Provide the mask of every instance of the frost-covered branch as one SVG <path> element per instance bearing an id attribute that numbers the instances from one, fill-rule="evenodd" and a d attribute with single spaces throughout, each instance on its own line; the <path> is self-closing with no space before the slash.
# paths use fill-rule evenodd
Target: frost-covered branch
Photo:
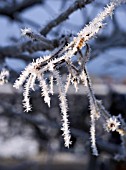
<path id="1" fill-rule="evenodd" d="M 96 16 L 96 18 L 82 29 L 73 39 L 69 44 L 67 40 L 61 43 L 59 47 L 53 52 L 47 56 L 41 57 L 30 63 L 15 82 L 14 87 L 18 88 L 24 84 L 25 89 L 24 94 L 24 100 L 26 111 L 30 110 L 29 97 L 29 89 L 33 89 L 36 78 L 38 79 L 40 86 L 42 90 L 42 96 L 44 97 L 44 101 L 50 106 L 50 93 L 53 94 L 53 87 L 54 77 L 56 80 L 59 91 L 60 106 L 61 110 L 62 118 L 62 127 L 63 135 L 66 148 L 71 144 L 70 138 L 71 139 L 69 127 L 68 116 L 68 106 L 66 97 L 66 93 L 69 87 L 70 83 L 73 84 L 77 91 L 79 82 L 83 82 L 84 86 L 87 90 L 89 99 L 91 124 L 90 132 L 91 136 L 91 143 L 93 154 L 97 156 L 98 154 L 96 143 L 95 127 L 96 121 L 99 121 L 100 116 L 104 118 L 105 127 L 108 132 L 117 130 L 120 134 L 121 133 L 120 129 L 121 123 L 116 117 L 113 117 L 105 111 L 104 107 L 96 100 L 89 75 L 86 66 L 87 61 L 89 60 L 90 48 L 87 43 L 90 39 L 94 37 L 104 25 L 103 21 L 105 20 L 107 16 L 111 16 L 114 10 L 120 3 L 125 1 L 117 1 L 112 0 L 109 5 L 106 6 L 103 11 Z M 60 70 L 60 66 L 64 63 L 68 70 L 68 77 L 65 86 L 59 74 Z M 32 39 L 37 39 L 35 40 L 40 41 L 45 38 L 31 31 L 31 29 L 25 29 L 21 32 Z M 47 71 L 50 81 L 50 85 L 46 84 L 46 75 Z M 81 56 L 77 56 L 76 65 L 73 60 L 73 56 L 79 53 Z M 86 45 L 86 51 L 85 55 L 82 55 L 81 49 Z"/>
<path id="2" fill-rule="evenodd" d="M 68 113 L 68 108 L 66 96 L 65 90 L 63 85 L 59 74 L 58 71 L 54 70 L 53 72 L 54 76 L 56 79 L 57 84 L 59 89 L 59 95 L 60 105 L 62 116 L 62 126 L 61 130 L 63 131 L 63 135 L 65 143 L 65 146 L 69 148 L 69 146 L 71 143 L 71 137 L 69 127 L 68 115 L 67 111 Z"/>

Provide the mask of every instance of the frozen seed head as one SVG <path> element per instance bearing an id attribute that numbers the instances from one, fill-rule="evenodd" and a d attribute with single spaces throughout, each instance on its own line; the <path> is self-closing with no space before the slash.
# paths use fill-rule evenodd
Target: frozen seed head
<path id="1" fill-rule="evenodd" d="M 24 36 L 28 34 L 32 33 L 32 32 L 31 28 L 23 28 L 25 29 L 21 29 L 21 33 L 23 37 Z"/>
<path id="2" fill-rule="evenodd" d="M 110 132 L 111 131 L 116 131 L 120 125 L 120 123 L 117 119 L 116 116 L 113 116 L 107 120 L 105 124 L 105 127 L 106 131 Z"/>
<path id="3" fill-rule="evenodd" d="M 9 71 L 5 69 L 2 69 L 1 73 L 0 71 L 0 85 L 2 85 L 8 82 L 9 75 Z"/>

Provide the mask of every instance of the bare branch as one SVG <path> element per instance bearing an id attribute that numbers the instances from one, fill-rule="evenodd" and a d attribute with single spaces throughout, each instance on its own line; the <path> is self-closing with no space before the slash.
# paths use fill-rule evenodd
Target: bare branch
<path id="1" fill-rule="evenodd" d="M 42 3 L 42 0 L 26 0 L 28 1 L 24 0 L 19 3 L 13 4 L 13 2 L 11 6 L 10 3 L 5 6 L 0 8 L 0 13 L 1 15 L 5 15 L 11 18 L 11 19 L 15 19 L 15 15 L 17 12 L 21 12 L 26 9 L 30 7 L 35 5 L 36 4 Z"/>
<path id="2" fill-rule="evenodd" d="M 38 42 L 34 41 L 36 42 L 28 41 L 20 44 L 14 45 L 12 45 L 4 47 L 0 47 L 0 58 L 3 58 L 7 56 L 11 58 L 11 57 L 13 58 L 19 55 L 21 55 L 22 52 L 27 52 L 32 53 L 38 51 L 52 50 L 58 46 L 58 41 L 59 43 L 58 39 L 56 42 L 56 40 L 52 41 L 54 40 L 51 41 L 47 40 L 51 43 L 47 43 L 44 41 L 43 43 L 42 41 Z"/>
<path id="3" fill-rule="evenodd" d="M 86 1 L 82 0 L 77 0 L 73 3 L 75 4 L 73 4 L 67 9 L 56 18 L 48 23 L 47 23 L 43 29 L 41 29 L 40 33 L 45 36 L 50 30 L 58 25 L 62 22 L 66 20 L 67 18 L 68 20 L 69 15 L 76 11 L 77 10 L 85 7 L 85 5 L 90 3 L 94 0 L 84 0 Z"/>

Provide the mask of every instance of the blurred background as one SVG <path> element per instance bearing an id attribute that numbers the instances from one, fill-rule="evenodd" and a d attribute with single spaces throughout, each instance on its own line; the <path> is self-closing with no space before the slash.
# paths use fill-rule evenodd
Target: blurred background
<path id="1" fill-rule="evenodd" d="M 28 113 L 24 113 L 22 106 L 22 89 L 18 90 L 13 88 L 13 83 L 27 64 L 31 62 L 38 57 L 48 54 L 58 47 L 61 39 L 69 35 L 75 35 L 99 13 L 109 1 L 105 0 L 84 0 L 24 0 L 0 0 L 0 70 L 5 69 L 9 71 L 9 76 L 8 83 L 0 87 L 0 170 L 52 170 L 56 169 L 88 170 L 126 170 L 126 161 L 118 161 L 114 159 L 119 153 L 121 143 L 120 136 L 114 132 L 109 134 L 105 132 L 101 124 L 97 124 L 97 143 L 100 155 L 97 157 L 92 156 L 90 146 L 90 138 L 89 134 L 90 122 L 88 99 L 82 85 L 79 86 L 79 91 L 75 92 L 74 88 L 70 87 L 68 94 L 69 115 L 70 127 L 72 135 L 72 144 L 69 149 L 65 149 L 62 137 L 62 133 L 60 129 L 61 125 L 61 119 L 57 89 L 52 97 L 50 109 L 43 101 L 39 89 L 31 93 L 31 100 L 33 107 L 32 112 Z M 126 118 L 126 111 L 125 107 L 126 101 L 126 18 L 126 5 L 124 4 L 117 8 L 111 18 L 106 18 L 104 27 L 95 38 L 89 41 L 91 48 L 91 58 L 87 65 L 88 70 L 91 78 L 96 97 L 102 101 L 106 109 L 113 115 L 121 114 L 125 121 Z M 50 44 L 44 43 L 40 41 L 34 41 L 21 35 L 21 28 L 31 28 L 34 32 L 39 33 L 44 36 L 50 41 Z M 61 68 L 62 75 L 65 75 L 65 70 Z"/>

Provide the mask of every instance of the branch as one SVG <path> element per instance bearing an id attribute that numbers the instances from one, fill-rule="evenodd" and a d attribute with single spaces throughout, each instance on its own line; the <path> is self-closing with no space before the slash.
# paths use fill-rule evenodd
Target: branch
<path id="1" fill-rule="evenodd" d="M 53 40 L 51 41 L 47 40 L 51 43 L 47 43 L 44 41 L 45 42 L 41 41 L 42 42 L 38 41 L 40 42 L 33 41 L 35 42 L 31 41 L 29 41 L 16 45 L 12 45 L 4 47 L 0 47 L 0 58 L 3 58 L 7 56 L 11 58 L 13 58 L 19 55 L 21 55 L 22 52 L 27 52 L 32 53 L 37 51 L 41 51 L 50 50 L 50 51 L 57 47 L 59 42 L 58 40 Z"/>
<path id="2" fill-rule="evenodd" d="M 62 12 L 58 17 L 46 24 L 44 28 L 42 29 L 41 29 L 40 33 L 45 36 L 50 30 L 58 25 L 62 22 L 66 20 L 67 18 L 68 20 L 69 15 L 76 11 L 77 10 L 85 7 L 85 5 L 90 3 L 94 0 L 76 0 L 73 5 L 72 5 L 67 9 L 65 10 L 67 11 Z"/>

